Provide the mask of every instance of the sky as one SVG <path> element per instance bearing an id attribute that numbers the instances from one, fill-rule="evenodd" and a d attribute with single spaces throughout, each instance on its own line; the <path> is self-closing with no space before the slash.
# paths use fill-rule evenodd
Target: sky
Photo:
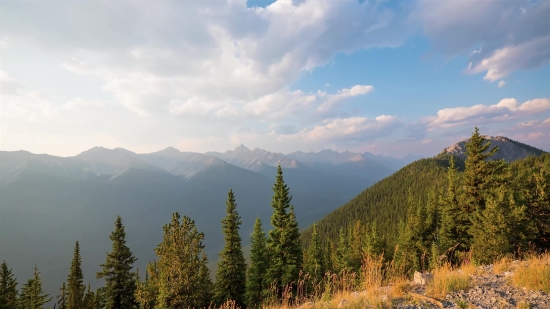
<path id="1" fill-rule="evenodd" d="M 157 151 L 172 146 L 183 151 L 224 151 L 242 144 L 282 153 L 328 149 L 400 156 L 408 154 L 433 156 L 452 144 L 468 137 L 476 126 L 486 135 L 501 135 L 550 151 L 550 0 L 443 0 L 278 0 L 94 1 L 19 1 L 1 0 L 0 5 L 0 150 L 22 150 L 70 157 L 95 146 L 120 147 L 141 153 Z"/>

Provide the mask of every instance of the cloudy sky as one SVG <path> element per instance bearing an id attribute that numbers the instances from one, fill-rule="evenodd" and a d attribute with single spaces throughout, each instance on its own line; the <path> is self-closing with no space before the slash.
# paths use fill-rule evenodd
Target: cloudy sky
<path id="1" fill-rule="evenodd" d="M 463 1 L 419 0 L 277 0 L 99 1 L 0 1 L 0 7 L 0 150 L 19 150 L 67 156 L 76 154 L 94 146 L 121 147 L 138 152 L 150 152 L 173 146 L 183 151 L 224 151 L 240 144 L 284 153 L 297 150 L 318 151 L 326 148 L 397 155 L 413 154 L 434 155 L 444 147 L 468 136 L 476 125 L 484 134 L 503 135 L 550 151 L 550 0 Z"/>

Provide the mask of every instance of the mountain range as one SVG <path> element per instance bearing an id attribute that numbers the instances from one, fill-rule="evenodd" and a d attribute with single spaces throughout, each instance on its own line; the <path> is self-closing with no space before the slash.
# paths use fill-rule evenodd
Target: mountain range
<path id="1" fill-rule="evenodd" d="M 72 157 L 59 157 L 22 151 L 0 151 L 0 259 L 5 259 L 20 279 L 30 277 L 33 264 L 39 261 L 47 292 L 57 296 L 59 287 L 68 274 L 74 243 L 78 240 L 81 248 L 85 281 L 97 286 L 95 274 L 111 246 L 109 237 L 116 216 L 120 214 L 126 227 L 128 244 L 138 258 L 137 267 L 144 270 L 147 263 L 155 258 L 154 249 L 162 238 L 162 226 L 169 222 L 171 213 L 176 212 L 194 219 L 199 229 L 205 233 L 205 244 L 210 261 L 216 261 L 223 242 L 220 220 L 225 216 L 225 202 L 230 188 L 235 192 L 239 213 L 242 218 L 241 236 L 247 245 L 255 217 L 261 217 L 266 231 L 270 229 L 269 219 L 272 211 L 270 204 L 277 165 L 283 168 L 285 182 L 289 185 L 299 224 L 302 229 L 324 217 L 323 221 L 349 206 L 338 207 L 358 198 L 374 184 L 389 183 L 385 178 L 420 157 L 408 155 L 400 159 L 366 153 L 338 152 L 329 149 L 318 152 L 275 153 L 260 149 L 250 149 L 242 145 L 233 150 L 207 153 L 183 152 L 171 147 L 154 153 L 140 154 L 121 148 L 110 149 L 95 147 Z M 510 144 L 510 161 L 522 156 L 538 154 L 532 147 L 503 138 L 503 148 Z M 372 205 L 362 203 L 360 208 L 354 208 L 354 218 L 367 213 Z M 459 156 L 463 153 L 463 144 L 459 143 L 444 150 Z M 408 172 L 418 160 L 389 178 Z M 405 188 L 390 187 L 384 194 L 392 194 Z M 378 212 L 388 211 L 377 207 Z"/>

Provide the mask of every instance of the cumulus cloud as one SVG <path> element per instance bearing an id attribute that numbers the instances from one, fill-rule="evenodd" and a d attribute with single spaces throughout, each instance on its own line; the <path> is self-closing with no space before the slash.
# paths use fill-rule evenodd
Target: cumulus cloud
<path id="1" fill-rule="evenodd" d="M 75 73 L 99 76 L 105 81 L 104 89 L 113 94 L 117 101 L 133 111 L 142 115 L 158 112 L 168 112 L 179 114 L 189 111 L 191 102 L 206 105 L 198 111 L 209 110 L 218 114 L 218 105 L 241 105 L 257 102 L 261 105 L 300 77 L 301 73 L 326 64 L 338 53 L 348 53 L 362 48 L 399 46 L 406 35 L 405 21 L 400 14 L 407 14 L 406 7 L 403 12 L 392 10 L 376 2 L 349 0 L 308 0 L 304 1 L 280 0 L 265 8 L 246 8 L 246 0 L 230 1 L 157 2 L 154 8 L 147 2 L 115 2 L 107 4 L 97 1 L 62 3 L 34 3 L 24 6 L 18 3 L 9 3 L 4 7 L 6 19 L 2 26 L 4 32 L 56 52 L 62 52 L 68 56 L 64 63 L 65 68 Z M 101 18 L 101 25 L 90 21 Z"/>
<path id="2" fill-rule="evenodd" d="M 516 70 L 537 68 L 547 64 L 550 58 L 550 37 L 548 31 L 550 27 L 550 1 L 517 0 L 511 1 L 488 0 L 484 1 L 454 1 L 420 0 L 417 9 L 412 18 L 422 23 L 424 27 L 424 33 L 430 37 L 436 47 L 447 55 L 452 56 L 471 52 L 469 65 L 465 72 L 471 74 L 486 72 L 485 79 L 491 81 L 507 76 Z"/>
<path id="3" fill-rule="evenodd" d="M 427 118 L 427 125 L 429 129 L 438 128 L 445 128 L 469 124 L 473 124 L 483 122 L 501 121 L 514 119 L 520 116 L 530 115 L 550 110 L 550 99 L 544 98 L 530 100 L 523 103 L 519 104 L 515 98 L 502 99 L 499 103 L 492 105 L 486 105 L 480 104 L 468 107 L 447 108 L 438 111 L 436 116 Z"/>

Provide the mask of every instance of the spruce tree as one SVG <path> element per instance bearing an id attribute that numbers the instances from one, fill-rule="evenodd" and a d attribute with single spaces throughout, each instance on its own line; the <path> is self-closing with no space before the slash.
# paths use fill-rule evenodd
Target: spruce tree
<path id="1" fill-rule="evenodd" d="M 239 234 L 239 228 L 242 223 L 241 218 L 237 211 L 234 193 L 231 189 L 228 194 L 228 198 L 226 204 L 226 209 L 227 215 L 222 221 L 222 228 L 225 240 L 225 245 L 220 254 L 214 292 L 214 303 L 221 305 L 229 300 L 233 300 L 237 306 L 244 308 L 245 299 L 244 297 L 246 286 L 246 264 L 242 250 L 241 238 Z"/>
<path id="2" fill-rule="evenodd" d="M 132 253 L 130 249 L 126 244 L 126 238 L 125 229 L 122 223 L 121 217 L 117 216 L 115 223 L 115 230 L 111 233 L 110 238 L 112 242 L 112 248 L 111 252 L 107 254 L 105 263 L 100 265 L 103 271 L 97 273 L 96 277 L 105 279 L 105 283 L 104 296 L 106 304 L 106 309 L 133 309 L 136 305 L 135 294 L 136 286 L 134 274 L 131 271 L 133 267 L 133 263 L 137 260 Z M 91 294 L 89 297 L 95 296 Z"/>
<path id="3" fill-rule="evenodd" d="M 154 249 L 159 259 L 157 260 L 158 273 L 158 278 L 156 282 L 158 289 L 156 308 L 198 308 L 207 307 L 210 302 L 210 296 L 212 288 L 207 267 L 207 257 L 205 253 L 203 244 L 204 234 L 198 231 L 193 220 L 186 216 L 182 216 L 180 224 L 180 215 L 177 213 L 173 213 L 171 222 L 163 227 L 164 231 L 163 241 Z"/>
<path id="4" fill-rule="evenodd" d="M 479 132 L 477 126 L 466 144 L 466 153 L 465 168 L 463 186 L 464 190 L 462 200 L 464 211 L 470 214 L 476 211 L 481 211 L 484 209 L 488 193 L 492 189 L 497 188 L 502 180 L 500 179 L 507 165 L 503 160 L 493 161 L 488 160 L 499 150 L 496 146 L 490 149 L 490 141 L 487 141 Z"/>
<path id="5" fill-rule="evenodd" d="M 28 280 L 28 282 L 22 287 L 21 295 L 19 300 L 19 304 L 20 308 L 29 309 L 43 309 L 45 304 L 53 299 L 47 294 L 43 291 L 42 281 L 39 275 L 40 274 L 36 266 L 34 268 L 33 278 Z"/>
<path id="6" fill-rule="evenodd" d="M 57 297 L 57 300 L 56 305 L 58 309 L 66 309 L 67 297 L 66 283 L 64 281 L 60 289 L 60 293 Z"/>
<path id="7" fill-rule="evenodd" d="M 550 250 L 550 173 L 541 165 L 539 172 L 535 173 L 531 176 L 525 189 L 527 197 L 528 214 L 530 219 L 536 230 L 534 242 L 536 248 L 540 251 Z"/>
<path id="8" fill-rule="evenodd" d="M 456 168 L 455 163 L 454 156 L 451 156 L 450 163 L 447 174 L 448 185 L 446 193 L 441 202 L 442 205 L 441 216 L 440 246 L 453 261 L 454 255 L 454 251 L 463 252 L 469 250 L 469 245 L 471 241 L 471 237 L 468 232 L 470 224 L 469 214 L 459 204 L 458 181 L 458 168 Z"/>
<path id="9" fill-rule="evenodd" d="M 17 309 L 17 302 L 18 295 L 17 286 L 17 282 L 11 269 L 8 268 L 7 264 L 4 260 L 0 266 L 0 309 Z"/>
<path id="10" fill-rule="evenodd" d="M 335 261 L 336 270 L 339 272 L 349 272 L 353 270 L 350 259 L 351 251 L 349 246 L 348 239 L 342 227 L 339 233 L 339 239 L 338 246 L 336 250 Z"/>
<path id="11" fill-rule="evenodd" d="M 139 279 L 139 272 L 137 272 L 137 285 L 135 297 L 139 304 L 139 309 L 154 309 L 158 295 L 158 280 L 159 274 L 157 266 L 155 260 L 153 263 L 149 262 L 145 274 L 145 278 L 143 282 Z"/>
<path id="12" fill-rule="evenodd" d="M 250 259 L 250 263 L 247 272 L 246 291 L 245 295 L 247 308 L 259 308 L 261 305 L 263 300 L 262 293 L 267 287 L 264 278 L 267 269 L 266 242 L 266 238 L 260 218 L 256 218 L 252 235 L 250 241 L 251 246 Z"/>
<path id="13" fill-rule="evenodd" d="M 79 245 L 77 240 L 75 247 L 69 275 L 68 274 L 67 298 L 66 309 L 81 309 L 83 301 L 85 288 L 83 284 L 83 275 L 81 267 L 81 259 Z"/>
<path id="14" fill-rule="evenodd" d="M 284 289 L 289 288 L 291 284 L 297 280 L 299 275 L 302 257 L 298 226 L 293 209 L 290 204 L 292 198 L 289 193 L 289 189 L 284 181 L 281 167 L 279 165 L 273 190 L 274 194 L 271 203 L 273 210 L 271 221 L 273 228 L 269 233 L 269 237 L 267 241 L 267 249 L 269 256 L 268 270 L 266 275 L 267 285 L 272 287 L 277 291 L 277 295 L 281 297 Z"/>
<path id="15" fill-rule="evenodd" d="M 319 283 L 323 278 L 325 274 L 326 270 L 324 260 L 323 251 L 321 247 L 321 243 L 317 231 L 316 224 L 313 225 L 312 237 L 310 245 L 307 251 L 307 261 L 304 261 L 304 272 L 309 275 L 314 283 Z"/>
<path id="16" fill-rule="evenodd" d="M 512 250 L 513 246 L 512 241 L 514 230 L 514 225 L 513 210 L 510 204 L 510 194 L 506 189 L 500 188 L 495 196 L 490 196 L 483 210 L 475 213 L 472 221 L 473 223 L 470 232 L 473 236 L 472 247 L 476 261 L 482 263 L 491 263 Z"/>
<path id="17" fill-rule="evenodd" d="M 95 294 L 91 289 L 91 288 L 90 284 L 88 284 L 83 300 L 83 309 L 95 309 Z"/>
<path id="18" fill-rule="evenodd" d="M 364 255 L 363 254 L 364 248 L 363 250 L 364 235 L 365 231 L 363 226 L 360 220 L 357 220 L 354 225 L 349 234 L 350 236 L 351 255 L 352 265 L 353 269 L 358 272 L 360 271 L 363 260 Z"/>
<path id="19" fill-rule="evenodd" d="M 362 246 L 363 248 L 363 255 L 371 258 L 375 259 L 379 258 L 382 253 L 384 248 L 383 243 L 379 235 L 378 226 L 375 220 L 371 224 L 366 226 L 365 233 Z"/>

